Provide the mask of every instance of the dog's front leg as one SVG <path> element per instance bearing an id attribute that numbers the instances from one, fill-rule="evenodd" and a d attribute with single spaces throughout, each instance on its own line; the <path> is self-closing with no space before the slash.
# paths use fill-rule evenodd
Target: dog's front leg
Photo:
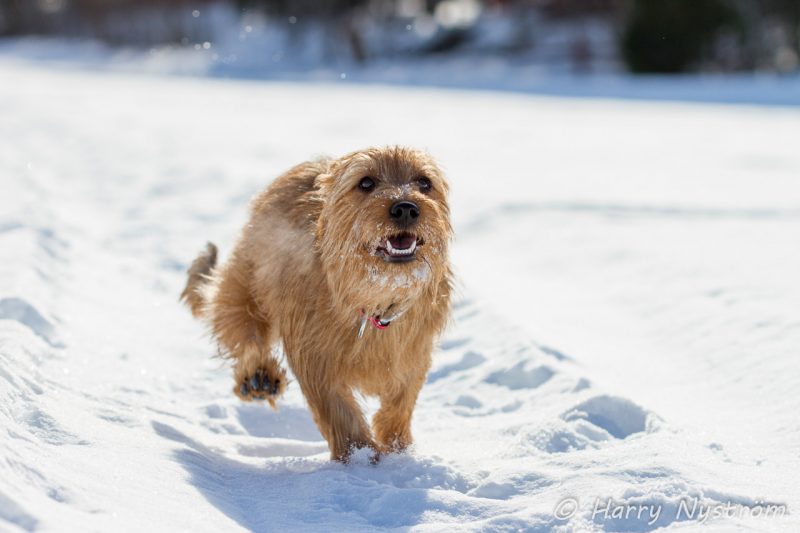
<path id="1" fill-rule="evenodd" d="M 320 431 L 327 441 L 331 452 L 331 458 L 338 461 L 347 462 L 352 451 L 357 448 L 369 447 L 376 449 L 364 416 L 350 389 L 344 386 L 333 389 L 322 389 L 301 383 L 301 387 L 305 395 Z"/>
<path id="2" fill-rule="evenodd" d="M 380 394 L 381 406 L 373 419 L 373 426 L 375 437 L 381 453 L 400 452 L 405 450 L 413 441 L 411 430 L 411 420 L 418 394 L 425 380 L 425 372 L 421 369 L 406 381 L 388 384 L 385 390 Z"/>

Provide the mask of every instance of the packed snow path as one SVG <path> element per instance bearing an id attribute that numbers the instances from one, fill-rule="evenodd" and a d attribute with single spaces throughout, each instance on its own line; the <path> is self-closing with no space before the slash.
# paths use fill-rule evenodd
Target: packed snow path
<path id="1" fill-rule="evenodd" d="M 799 358 L 800 186 L 800 113 L 792 109 L 548 99 L 512 95 L 363 87 L 251 83 L 44 70 L 5 62 L 0 74 L 0 529 L 71 531 L 237 530 L 371 531 L 379 528 L 643 531 L 705 523 L 724 529 L 782 530 L 799 527 L 794 516 L 765 516 L 770 506 L 800 510 Z M 453 257 L 462 282 L 452 327 L 443 338 L 415 414 L 415 450 L 372 466 L 361 456 L 349 467 L 331 462 L 297 387 L 291 385 L 278 413 L 234 399 L 230 373 L 199 325 L 177 301 L 187 264 L 207 239 L 219 243 L 224 256 L 245 219 L 248 198 L 285 169 L 316 154 L 338 154 L 369 145 L 398 143 L 428 148 L 450 175 L 456 238 Z M 688 513 L 684 502 L 733 509 L 720 518 Z M 627 504 L 643 511 L 617 515 L 613 508 Z"/>

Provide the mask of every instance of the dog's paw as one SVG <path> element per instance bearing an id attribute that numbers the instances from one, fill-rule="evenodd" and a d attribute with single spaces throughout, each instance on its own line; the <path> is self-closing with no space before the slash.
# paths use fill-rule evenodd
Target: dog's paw
<path id="1" fill-rule="evenodd" d="M 282 369 L 278 373 L 270 372 L 263 368 L 259 368 L 250 375 L 246 375 L 238 379 L 233 391 L 242 401 L 258 401 L 265 400 L 269 402 L 271 406 L 275 407 L 275 402 L 283 393 L 285 389 L 287 381 L 285 373 Z"/>

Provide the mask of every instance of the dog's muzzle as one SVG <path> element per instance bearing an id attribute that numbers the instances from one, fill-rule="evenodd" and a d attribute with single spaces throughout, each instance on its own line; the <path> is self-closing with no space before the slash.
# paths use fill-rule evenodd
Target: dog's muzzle
<path id="1" fill-rule="evenodd" d="M 403 200 L 395 203 L 390 207 L 389 212 L 390 218 L 398 225 L 403 228 L 409 228 L 416 224 L 420 215 L 420 209 L 416 203 L 407 200 Z"/>

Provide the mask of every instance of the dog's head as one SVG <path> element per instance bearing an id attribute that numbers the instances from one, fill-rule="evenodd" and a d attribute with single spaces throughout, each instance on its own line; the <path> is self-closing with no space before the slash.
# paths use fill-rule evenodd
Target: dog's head
<path id="1" fill-rule="evenodd" d="M 329 283 L 337 298 L 346 300 L 346 305 L 359 305 L 371 312 L 380 312 L 390 305 L 403 303 L 435 287 L 448 275 L 448 245 L 452 234 L 447 199 L 448 185 L 441 170 L 427 153 L 400 147 L 369 149 L 352 153 L 331 163 L 330 171 L 317 179 L 323 203 L 317 226 L 317 244 Z"/>

